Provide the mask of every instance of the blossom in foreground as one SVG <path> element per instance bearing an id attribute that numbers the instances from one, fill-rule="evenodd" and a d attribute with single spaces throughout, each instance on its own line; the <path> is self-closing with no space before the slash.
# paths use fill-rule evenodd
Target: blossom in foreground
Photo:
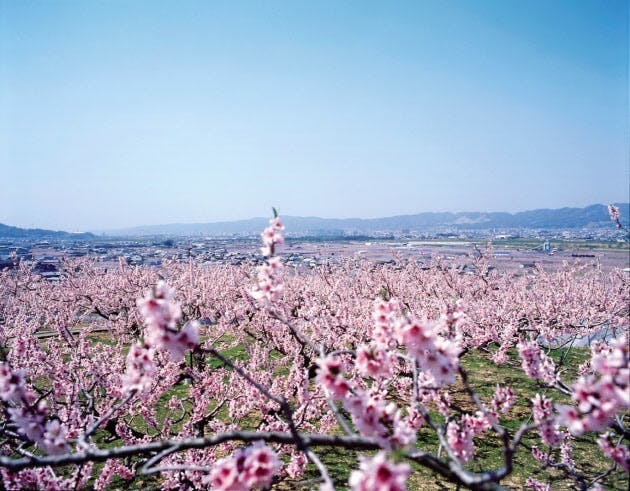
<path id="1" fill-rule="evenodd" d="M 553 411 L 552 400 L 537 393 L 533 399 L 533 408 L 534 422 L 539 425 L 538 431 L 542 441 L 548 446 L 553 447 L 560 445 L 562 438 L 558 426 L 552 418 Z"/>
<path id="2" fill-rule="evenodd" d="M 551 490 L 550 485 L 549 483 L 545 483 L 538 481 L 533 478 L 529 477 L 526 482 L 526 486 L 534 491 L 549 491 Z"/>
<path id="3" fill-rule="evenodd" d="M 337 356 L 327 356 L 317 360 L 318 368 L 316 377 L 316 381 L 323 386 L 326 391 L 336 400 L 343 400 L 350 391 L 350 383 L 342 376 L 343 366 L 342 361 Z"/>
<path id="4" fill-rule="evenodd" d="M 626 338 L 622 337 L 610 346 L 595 345 L 592 349 L 591 367 L 598 373 L 581 376 L 572 387 L 573 391 L 572 399 L 577 403 L 577 407 L 565 405 L 557 405 L 559 423 L 567 427 L 572 434 L 577 436 L 586 431 L 599 431 L 605 429 L 619 409 L 630 409 L 630 373 L 628 359 L 628 348 Z"/>
<path id="5" fill-rule="evenodd" d="M 627 446 L 613 443 L 612 440 L 615 436 L 610 433 L 602 434 L 597 441 L 598 445 L 605 455 L 616 463 L 626 472 L 630 472 L 630 454 Z"/>
<path id="6" fill-rule="evenodd" d="M 447 441 L 456 458 L 463 463 L 470 461 L 474 457 L 473 430 L 468 424 L 463 423 L 461 427 L 454 421 L 450 421 L 447 426 Z"/>
<path id="7" fill-rule="evenodd" d="M 349 483 L 353 491 L 406 491 L 406 481 L 411 471 L 410 466 L 405 463 L 401 463 L 397 464 L 387 460 L 384 452 L 380 452 L 371 459 L 360 457 L 360 463 L 359 470 L 352 471 L 349 479 Z"/>
<path id="8" fill-rule="evenodd" d="M 210 475 L 210 482 L 213 489 L 224 491 L 244 491 L 256 488 L 266 488 L 271 484 L 274 474 L 281 468 L 281 463 L 271 448 L 259 441 L 248 447 L 236 450 L 232 455 L 217 462 Z"/>
<path id="9" fill-rule="evenodd" d="M 403 319 L 397 327 L 397 336 L 400 342 L 406 347 L 409 354 L 417 360 L 420 369 L 428 376 L 428 380 L 436 387 L 443 387 L 454 382 L 456 373 L 459 363 L 459 357 L 460 349 L 456 341 L 449 339 L 437 334 L 437 326 L 435 322 L 411 320 Z"/>
<path id="10" fill-rule="evenodd" d="M 274 257 L 276 246 L 284 242 L 281 232 L 284 228 L 279 217 L 277 216 L 270 220 L 270 224 L 261 235 L 263 242 L 263 246 L 261 251 L 266 260 L 265 264 L 258 267 L 258 281 L 251 294 L 255 299 L 270 303 L 278 302 L 282 297 L 284 293 L 284 285 L 282 279 L 282 264 L 278 258 Z"/>
<path id="11" fill-rule="evenodd" d="M 4 363 L 0 367 L 0 399 L 10 404 L 6 411 L 18 432 L 49 454 L 56 455 L 67 453 L 69 449 L 66 438 L 66 428 L 57 420 L 48 420 L 48 407 L 45 400 L 36 401 L 36 396 L 32 389 L 26 385 L 24 371 L 20 370 L 12 371 L 8 364 Z"/>
<path id="12" fill-rule="evenodd" d="M 522 361 L 522 367 L 527 375 L 534 379 L 540 379 L 548 384 L 552 385 L 556 382 L 555 370 L 555 366 L 553 362 L 541 349 L 536 341 L 528 341 L 521 340 L 517 346 L 520 357 Z"/>
<path id="13" fill-rule="evenodd" d="M 138 300 L 138 306 L 144 318 L 146 326 L 143 338 L 149 347 L 166 349 L 175 361 L 181 361 L 184 357 L 185 352 L 189 349 L 193 349 L 199 342 L 199 326 L 197 322 L 190 322 L 181 331 L 177 331 L 177 324 L 181 319 L 181 307 L 174 299 L 174 291 L 164 281 L 160 280 L 155 287 L 145 298 Z"/>
<path id="14" fill-rule="evenodd" d="M 123 392 L 128 393 L 132 391 L 146 392 L 151 388 L 156 372 L 153 349 L 146 344 L 137 343 L 132 345 L 128 353 L 126 361 L 126 370 L 122 377 L 122 382 Z"/>
<path id="15" fill-rule="evenodd" d="M 618 228 L 622 228 L 620 221 L 620 213 L 618 207 L 615 206 L 611 204 L 609 205 L 608 206 L 608 210 L 611 221 L 612 221 L 616 224 Z"/>

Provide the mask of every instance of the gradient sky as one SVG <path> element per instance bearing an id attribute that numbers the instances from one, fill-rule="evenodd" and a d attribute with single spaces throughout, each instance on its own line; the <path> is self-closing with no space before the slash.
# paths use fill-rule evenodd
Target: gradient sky
<path id="1" fill-rule="evenodd" d="M 629 200 L 628 55 L 628 1 L 522 0 L 372 2 L 358 1 L 51 1 L 0 0 L 0 222 L 18 226 L 82 230 L 177 222 L 206 222 L 268 215 L 273 204 L 284 214 L 332 217 L 369 217 L 432 211 L 513 211 Z"/>

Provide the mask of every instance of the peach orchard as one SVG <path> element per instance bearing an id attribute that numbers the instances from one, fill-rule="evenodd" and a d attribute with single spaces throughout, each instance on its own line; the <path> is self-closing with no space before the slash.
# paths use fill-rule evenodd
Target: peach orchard
<path id="1" fill-rule="evenodd" d="M 627 480 L 630 394 L 628 363 L 629 276 L 621 271 L 603 272 L 590 266 L 566 265 L 555 273 L 539 269 L 518 275 L 491 272 L 483 257 L 473 258 L 475 274 L 463 274 L 445 261 L 435 260 L 429 269 L 410 262 L 390 266 L 350 260 L 302 270 L 285 267 L 282 258 L 282 224 L 276 216 L 262 235 L 262 266 L 203 266 L 190 262 L 168 262 L 159 268 L 104 265 L 92 260 L 66 260 L 60 283 L 44 282 L 25 261 L 0 274 L 0 398 L 2 402 L 0 473 L 4 489 L 105 489 L 124 480 L 152 479 L 164 489 L 266 490 L 283 482 L 324 490 L 347 486 L 355 490 L 405 490 L 418 471 L 469 489 L 496 489 L 511 479 L 519 454 L 532 456 L 539 470 L 551 470 L 579 489 L 597 489 L 613 477 Z M 483 356 L 493 364 L 520 369 L 537 387 L 525 398 L 526 414 L 513 414 L 517 389 L 500 379 L 483 381 L 492 389 L 483 395 L 465 365 L 472 356 Z M 321 455 L 333 447 L 357 455 L 347 481 L 339 484 Z M 592 448 L 608 463 L 596 472 L 574 460 L 574 445 L 589 435 Z M 576 339 L 597 335 L 583 364 L 570 370 L 565 357 Z M 533 471 L 521 484 L 537 491 L 552 487 Z M 476 455 L 487 446 L 498 455 L 497 465 L 488 468 Z M 423 445 L 418 436 L 431 434 L 435 444 Z"/>

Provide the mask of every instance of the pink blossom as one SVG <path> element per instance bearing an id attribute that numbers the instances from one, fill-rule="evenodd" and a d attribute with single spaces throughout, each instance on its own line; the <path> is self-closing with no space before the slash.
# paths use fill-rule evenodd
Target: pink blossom
<path id="1" fill-rule="evenodd" d="M 135 390 L 142 392 L 148 391 L 151 387 L 156 373 L 156 369 L 153 358 L 154 356 L 154 350 L 145 344 L 137 343 L 132 345 L 128 353 L 126 361 L 126 370 L 122 377 L 122 382 L 123 392 L 128 393 Z"/>
<path id="2" fill-rule="evenodd" d="M 611 441 L 613 436 L 610 432 L 599 436 L 598 445 L 605 455 L 617 464 L 626 472 L 630 472 L 630 454 L 627 446 L 620 444 L 616 444 Z"/>
<path id="3" fill-rule="evenodd" d="M 630 409 L 630 380 L 628 365 L 628 349 L 625 337 L 621 337 L 614 345 L 609 347 L 599 344 L 595 344 L 592 349 L 591 366 L 598 374 L 585 375 L 580 377 L 572 387 L 573 391 L 572 399 L 577 403 L 577 409 L 566 406 L 558 406 L 559 422 L 567 427 L 572 434 L 579 435 L 585 431 L 598 431 L 603 429 L 607 426 L 614 415 L 620 408 Z"/>
<path id="4" fill-rule="evenodd" d="M 398 325 L 397 334 L 400 342 L 405 345 L 410 354 L 417 360 L 420 368 L 428 377 L 428 382 L 437 387 L 442 387 L 455 381 L 455 375 L 459 362 L 458 358 L 460 349 L 456 342 L 445 338 L 436 334 L 436 325 L 432 322 L 421 322 L 414 320 L 404 320 Z"/>
<path id="5" fill-rule="evenodd" d="M 174 296 L 174 292 L 163 280 L 159 280 L 153 290 L 147 296 L 142 299 L 138 300 L 138 306 L 143 317 L 149 329 L 155 329 L 159 331 L 166 328 L 174 329 L 181 316 L 181 309 L 179 305 L 173 301 Z"/>
<path id="6" fill-rule="evenodd" d="M 138 305 L 146 323 L 146 327 L 143 338 L 149 347 L 168 350 L 174 361 L 182 361 L 187 350 L 195 348 L 199 341 L 199 324 L 195 321 L 188 323 L 181 332 L 177 330 L 177 323 L 181 318 L 181 307 L 174 299 L 174 291 L 160 279 L 155 287 L 145 298 L 138 301 Z"/>
<path id="7" fill-rule="evenodd" d="M 294 452 L 291 454 L 291 458 L 286 470 L 289 477 L 294 478 L 301 476 L 304 472 L 306 468 L 308 461 L 305 454 L 302 452 Z"/>
<path id="8" fill-rule="evenodd" d="M 281 463 L 270 447 L 259 441 L 248 447 L 245 451 L 245 459 L 243 463 L 243 469 L 241 478 L 248 488 L 265 488 L 270 486 L 273 476 L 281 468 Z"/>
<path id="9" fill-rule="evenodd" d="M 534 491 L 551 491 L 551 488 L 549 483 L 545 483 L 538 481 L 531 477 L 529 477 L 526 481 L 526 485 Z"/>
<path id="10" fill-rule="evenodd" d="M 522 367 L 526 374 L 534 379 L 540 379 L 549 384 L 554 384 L 556 379 L 555 374 L 555 366 L 553 362 L 541 349 L 536 341 L 531 341 L 527 342 L 522 339 L 517 346 L 522 362 Z"/>
<path id="11" fill-rule="evenodd" d="M 258 442 L 248 447 L 236 450 L 231 456 L 217 461 L 210 475 L 210 481 L 213 489 L 225 491 L 245 491 L 255 488 L 265 488 L 269 486 L 275 473 L 280 469 L 281 463 L 274 452 L 262 442 Z"/>
<path id="12" fill-rule="evenodd" d="M 464 424 L 460 427 L 455 421 L 450 421 L 447 426 L 447 441 L 456 458 L 460 461 L 465 463 L 471 460 L 474 456 L 473 431 L 468 425 Z"/>
<path id="13" fill-rule="evenodd" d="M 343 365 L 340 359 L 335 356 L 326 356 L 328 357 L 318 359 L 317 363 L 319 367 L 317 371 L 316 381 L 322 385 L 331 395 L 335 400 L 342 400 L 350 392 L 350 383 L 342 376 Z"/>
<path id="14" fill-rule="evenodd" d="M 51 420 L 46 423 L 45 429 L 42 440 L 37 444 L 42 447 L 48 454 L 55 455 L 64 454 L 69 451 L 66 438 L 66 433 L 65 429 L 57 419 Z"/>
<path id="15" fill-rule="evenodd" d="M 616 224 L 618 228 L 622 228 L 620 221 L 620 213 L 618 207 L 615 206 L 611 204 L 609 205 L 608 206 L 608 210 L 611 221 L 612 221 Z"/>
<path id="16" fill-rule="evenodd" d="M 356 357 L 356 365 L 360 374 L 366 377 L 381 378 L 387 378 L 392 376 L 393 372 L 393 364 L 395 361 L 395 357 L 392 353 L 380 346 L 376 345 L 369 346 L 365 345 L 361 345 L 357 350 Z"/>
<path id="17" fill-rule="evenodd" d="M 532 401 L 533 403 L 533 408 L 534 422 L 539 424 L 538 431 L 542 441 L 547 445 L 551 447 L 556 447 L 561 443 L 562 439 L 559 429 L 553 418 L 553 408 L 551 399 L 545 397 L 538 394 L 536 394 Z"/>
<path id="18" fill-rule="evenodd" d="M 0 398 L 6 402 L 14 402 L 18 403 L 25 399 L 28 391 L 25 390 L 24 371 L 22 370 L 11 370 L 9 366 L 5 363 L 0 364 Z"/>
<path id="19" fill-rule="evenodd" d="M 18 432 L 24 435 L 30 440 L 34 442 L 40 442 L 44 434 L 44 422 L 47 416 L 47 406 L 45 401 L 40 401 L 37 406 L 30 407 L 26 406 L 12 407 L 6 408 L 9 414 L 13 423 L 17 426 Z"/>
<path id="20" fill-rule="evenodd" d="M 406 481 L 411 471 L 409 465 L 405 463 L 396 464 L 387 460 L 385 452 L 380 452 L 371 459 L 363 457 L 360 458 L 359 470 L 355 470 L 351 472 L 349 483 L 353 491 L 406 491 Z"/>
<path id="21" fill-rule="evenodd" d="M 266 262 L 257 268 L 258 272 L 258 281 L 251 294 L 255 299 L 263 301 L 270 304 L 281 300 L 284 293 L 284 286 L 282 278 L 282 264 L 278 258 L 274 257 L 275 251 L 275 245 L 282 243 L 283 239 L 280 232 L 283 228 L 278 217 L 270 221 L 271 225 L 262 233 L 263 242 L 262 253 L 266 258 Z"/>
<path id="22" fill-rule="evenodd" d="M 496 411 L 505 414 L 509 412 L 513 405 L 515 401 L 515 397 L 514 393 L 510 387 L 501 388 L 497 383 L 491 404 L 492 408 Z"/>
<path id="23" fill-rule="evenodd" d="M 372 330 L 372 338 L 375 344 L 387 348 L 393 348 L 397 344 L 394 338 L 395 320 L 395 316 L 398 305 L 397 301 L 393 299 L 386 301 L 378 297 L 375 301 L 374 308 L 372 312 L 372 316 L 374 321 L 374 326 Z"/>

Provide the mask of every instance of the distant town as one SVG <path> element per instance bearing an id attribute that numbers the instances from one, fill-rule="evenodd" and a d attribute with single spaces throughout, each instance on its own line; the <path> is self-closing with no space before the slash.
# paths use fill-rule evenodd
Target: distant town
<path id="1" fill-rule="evenodd" d="M 557 230 L 534 229 L 476 230 L 444 230 L 437 232 L 417 232 L 408 230 L 374 232 L 370 234 L 350 234 L 337 230 L 322 230 L 298 234 L 287 231 L 285 243 L 280 252 L 283 261 L 289 266 L 300 268 L 311 268 L 340 261 L 344 258 L 364 259 L 380 264 L 414 261 L 422 267 L 428 267 L 432 260 L 441 259 L 452 261 L 463 273 L 474 272 L 474 259 L 485 256 L 494 268 L 505 270 L 529 269 L 538 266 L 556 268 L 564 261 L 582 261 L 608 270 L 616 267 L 628 270 L 630 260 L 628 234 L 609 225 L 604 228 Z M 0 238 L 0 269 L 15 267 L 19 260 L 30 261 L 36 273 L 53 282 L 60 279 L 63 259 L 89 257 L 106 265 L 153 266 L 158 267 L 165 261 L 189 261 L 209 265 L 255 265 L 261 263 L 259 234 L 234 234 L 228 237 L 176 236 L 109 237 L 105 236 L 93 236 L 78 238 L 69 235 L 44 238 Z"/>

